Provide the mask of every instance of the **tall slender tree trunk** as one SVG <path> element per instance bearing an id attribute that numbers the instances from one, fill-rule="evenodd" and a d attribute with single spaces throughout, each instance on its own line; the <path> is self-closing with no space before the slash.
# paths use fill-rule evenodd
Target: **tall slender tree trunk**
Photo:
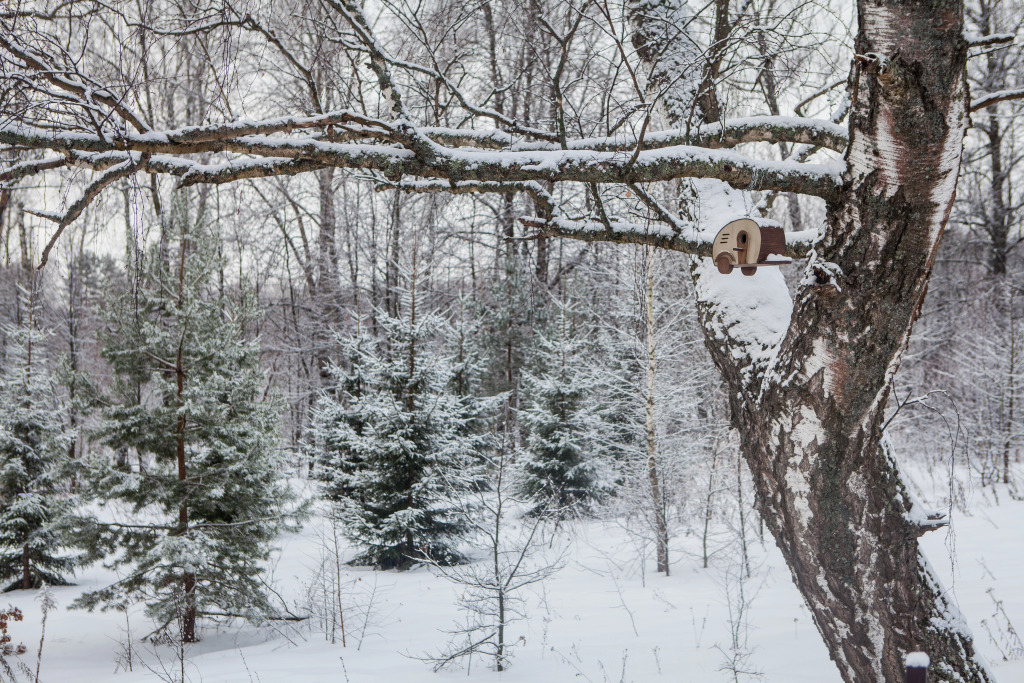
<path id="1" fill-rule="evenodd" d="M 1009 249 L 1010 214 L 1004 198 L 1006 175 L 1003 168 L 1003 137 L 997 104 L 989 108 L 985 130 L 988 139 L 987 144 L 991 170 L 990 201 L 987 230 L 989 237 L 989 267 L 992 274 L 1001 277 L 1007 275 L 1007 260 Z"/>
<path id="2" fill-rule="evenodd" d="M 702 550 L 703 568 L 707 569 L 709 566 L 709 549 L 708 545 L 710 530 L 710 526 L 713 515 L 713 500 L 716 492 L 715 487 L 715 480 L 719 451 L 717 441 L 712 449 L 707 488 L 705 499 L 702 539 Z"/>
<path id="3" fill-rule="evenodd" d="M 187 477 L 186 458 L 186 443 L 187 421 L 184 405 L 184 394 L 186 374 L 184 359 L 183 335 L 177 349 L 175 366 L 176 388 L 176 399 L 179 413 L 176 428 L 176 447 L 177 475 L 181 486 L 177 534 L 183 536 L 188 534 L 189 517 L 186 490 Z M 196 576 L 193 572 L 185 570 L 182 575 L 181 642 L 190 643 L 196 642 L 195 627 L 197 618 L 195 599 Z M 183 232 L 180 247 L 180 251 L 177 306 L 180 314 L 184 308 L 184 286 L 187 239 Z"/>
<path id="4" fill-rule="evenodd" d="M 1007 381 L 1007 412 L 1004 424 L 1003 464 L 1003 484 L 1011 484 L 1011 450 L 1014 439 L 1014 432 L 1016 428 L 1015 401 L 1016 384 L 1019 361 L 1018 357 L 1019 353 L 1014 297 L 1011 290 L 1008 303 L 1009 329 L 1010 336 Z"/>
<path id="5" fill-rule="evenodd" d="M 82 281 L 79 276 L 82 256 L 84 252 L 85 230 L 79 230 L 77 245 L 72 238 L 72 247 L 68 261 L 67 321 L 68 361 L 69 367 L 73 375 L 77 375 L 80 368 L 79 358 L 80 352 L 78 336 L 80 332 L 81 320 L 85 306 Z M 78 429 L 79 416 L 75 403 L 78 381 L 77 377 L 68 383 L 68 416 L 71 435 L 68 444 L 67 453 L 69 460 L 73 461 L 78 453 Z M 72 495 L 76 492 L 78 482 L 77 475 L 72 475 L 69 484 Z"/>
<path id="6" fill-rule="evenodd" d="M 750 578 L 752 573 L 750 566 L 747 538 L 746 504 L 743 493 L 743 462 L 741 457 L 736 457 L 736 498 L 738 518 L 738 526 L 737 533 L 740 544 L 742 569 L 745 577 Z"/>
<path id="7" fill-rule="evenodd" d="M 6 228 L 9 222 L 8 216 L 11 206 L 11 202 L 13 191 L 9 184 L 5 184 L 0 190 L 0 239 L 8 249 L 10 242 Z M 9 263 L 4 264 L 9 266 Z"/>
<path id="8" fill-rule="evenodd" d="M 506 610 L 506 589 L 509 581 L 503 576 L 501 564 L 501 534 L 504 508 L 503 504 L 504 500 L 503 478 L 506 465 L 505 455 L 501 453 L 497 473 L 497 481 L 495 487 L 497 496 L 494 520 L 493 533 L 491 537 L 492 562 L 494 585 L 497 590 L 497 603 L 496 668 L 499 672 L 504 670 Z"/>
<path id="9" fill-rule="evenodd" d="M 654 247 L 648 246 L 645 249 L 645 270 L 644 297 L 646 349 L 645 419 L 647 460 L 647 474 L 654 515 L 657 571 L 669 574 L 668 539 L 665 499 L 658 468 L 657 438 L 655 416 L 655 392 L 656 362 L 654 304 Z"/>
<path id="10" fill-rule="evenodd" d="M 32 269 L 32 265 L 30 259 L 30 240 L 29 233 L 26 227 L 25 218 L 25 211 L 19 207 L 17 224 L 19 233 L 18 238 L 20 250 L 20 258 L 21 272 L 18 276 L 24 278 L 26 273 L 30 273 Z"/>
<path id="11" fill-rule="evenodd" d="M 392 217 L 387 248 L 385 276 L 385 287 L 384 296 L 386 313 L 393 317 L 398 317 L 400 306 L 400 295 L 399 291 L 400 273 L 401 239 L 401 206 L 400 195 L 396 194 L 392 213 Z"/>
<path id="12" fill-rule="evenodd" d="M 316 298 L 315 305 L 317 319 L 315 324 L 314 337 L 317 367 L 321 386 L 328 386 L 330 382 L 331 346 L 332 334 L 341 321 L 340 287 L 336 238 L 336 209 L 333 184 L 334 168 L 328 168 L 317 172 L 320 219 L 317 248 L 317 280 L 314 294 Z"/>
<path id="13" fill-rule="evenodd" d="M 177 474 L 182 487 L 182 500 L 179 505 L 178 534 L 183 536 L 188 534 L 189 517 L 187 499 L 185 493 L 187 478 L 185 441 L 187 421 L 184 411 L 184 402 L 183 398 L 185 375 L 183 364 L 182 350 L 179 345 L 176 364 L 177 398 L 180 413 L 177 421 L 176 442 Z M 196 578 L 194 572 L 184 571 L 182 579 L 183 595 L 182 599 L 181 634 L 182 641 L 189 643 L 196 642 L 195 632 L 196 616 L 195 594 Z"/>
<path id="14" fill-rule="evenodd" d="M 497 600 L 498 606 L 498 622 L 497 635 L 496 658 L 496 670 L 500 672 L 504 671 L 505 631 L 506 612 L 505 595 L 505 590 L 502 584 L 498 589 L 498 596 Z"/>
<path id="15" fill-rule="evenodd" d="M 31 565 L 29 553 L 29 547 L 26 543 L 23 548 L 22 565 L 22 589 L 27 590 L 32 588 L 31 571 Z"/>
<path id="16" fill-rule="evenodd" d="M 989 269 L 994 276 L 1003 277 L 1007 272 L 1007 259 L 1010 248 L 1008 239 L 1011 225 L 1011 213 L 1007 206 L 1005 195 L 1007 177 L 1003 161 L 1003 133 L 1001 125 L 1000 106 L 996 104 L 986 109 L 986 122 L 978 127 L 987 137 L 987 145 L 990 168 L 989 201 L 986 213 L 987 222 L 985 228 L 989 238 Z M 1007 70 L 1005 66 L 1005 57 L 996 50 L 989 50 L 985 58 L 984 88 L 986 92 L 997 92 L 1007 87 Z M 995 20 L 993 3 L 982 1 L 980 5 L 980 28 L 982 36 L 989 36 L 998 31 Z"/>

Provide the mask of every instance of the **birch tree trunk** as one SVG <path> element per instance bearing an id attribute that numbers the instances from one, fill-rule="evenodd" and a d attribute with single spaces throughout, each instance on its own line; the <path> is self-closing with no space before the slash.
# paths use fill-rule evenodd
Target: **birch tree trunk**
<path id="1" fill-rule="evenodd" d="M 800 289 L 787 327 L 754 330 L 744 326 L 762 306 L 784 311 L 788 293 L 778 274 L 759 271 L 754 288 L 739 282 L 725 291 L 711 279 L 722 277 L 701 262 L 693 268 L 707 347 L 728 386 L 733 426 L 741 433 L 741 449 L 753 475 L 759 512 L 778 544 L 843 679 L 851 683 L 904 681 L 904 655 L 921 649 L 931 656 L 934 681 L 987 681 L 992 679 L 976 658 L 970 634 L 919 550 L 918 537 L 928 528 L 904 488 L 881 426 L 890 384 L 920 309 L 940 239 L 953 201 L 968 118 L 962 2 L 859 1 L 857 56 L 848 86 L 852 100 L 847 170 L 841 194 L 829 204 L 827 229 L 808 265 L 809 283 Z M 647 2 L 633 16 L 638 53 L 664 55 L 672 46 L 652 44 L 659 33 L 643 29 L 644 17 L 666 18 L 686 10 L 671 0 Z M 705 77 L 697 101 L 706 122 L 717 120 L 719 109 Z M 653 85 L 661 81 L 658 63 L 648 60 Z M 693 200 L 700 203 L 704 184 L 716 181 L 696 181 Z M 726 4 L 716 14 L 717 21 L 729 22 Z M 720 24 L 713 29 L 716 39 L 729 32 Z M 669 110 L 670 122 L 683 114 Z"/>
<path id="2" fill-rule="evenodd" d="M 921 554 L 917 539 L 923 530 L 903 485 L 881 429 L 889 385 L 921 307 L 938 244 L 953 201 L 967 120 L 962 6 L 955 1 L 935 4 L 861 1 L 859 7 L 858 65 L 852 76 L 851 141 L 844 192 L 828 211 L 828 226 L 817 257 L 830 265 L 817 270 L 817 284 L 804 288 L 795 305 L 790 327 L 760 399 L 733 405 L 734 420 L 744 435 L 744 453 L 755 475 L 759 506 L 846 681 L 902 681 L 904 655 L 918 649 L 930 654 L 936 681 L 982 681 L 990 679 L 975 657 L 970 637 L 960 626 L 960 618 Z M 726 369 L 732 384 L 743 381 Z"/>
<path id="3" fill-rule="evenodd" d="M 931 655 L 933 678 L 940 681 L 986 681 L 991 679 L 975 657 L 969 632 L 922 556 L 917 539 L 924 530 L 903 485 L 881 428 L 890 382 L 920 310 L 938 244 L 953 201 L 967 120 L 962 6 L 956 3 L 859 2 L 858 64 L 850 78 L 853 101 L 848 169 L 843 195 L 829 207 L 827 232 L 810 267 L 816 282 L 801 291 L 774 366 L 757 383 L 748 380 L 711 339 L 712 354 L 731 387 L 733 421 L 743 436 L 743 452 L 754 474 L 760 512 L 782 552 L 845 681 L 903 681 L 903 656 L 918 649 Z"/>
<path id="4" fill-rule="evenodd" d="M 654 515 L 654 525 L 656 553 L 656 570 L 669 576 L 668 531 L 666 501 L 658 466 L 658 446 L 655 413 L 656 398 L 655 391 L 656 369 L 655 323 L 654 310 L 655 286 L 654 270 L 655 266 L 654 248 L 649 246 L 645 248 L 644 263 L 644 284 L 643 289 L 646 368 L 645 387 L 645 427 L 647 462 L 647 474 Z"/>

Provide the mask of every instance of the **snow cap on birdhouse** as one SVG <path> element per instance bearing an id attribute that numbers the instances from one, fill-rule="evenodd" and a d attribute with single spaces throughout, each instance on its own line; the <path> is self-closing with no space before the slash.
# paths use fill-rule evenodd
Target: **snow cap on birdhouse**
<path id="1" fill-rule="evenodd" d="M 776 266 L 791 263 L 788 259 L 776 258 L 785 254 L 785 233 L 781 227 L 759 225 L 754 219 L 742 218 L 731 222 L 724 226 L 715 237 L 712 249 L 712 257 L 720 273 L 729 274 L 738 266 L 744 275 L 751 276 L 762 266 Z M 777 256 L 770 261 L 769 256 Z"/>

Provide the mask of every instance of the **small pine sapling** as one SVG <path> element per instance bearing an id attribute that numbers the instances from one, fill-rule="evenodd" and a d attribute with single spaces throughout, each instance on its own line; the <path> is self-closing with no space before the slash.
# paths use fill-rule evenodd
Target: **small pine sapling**
<path id="1" fill-rule="evenodd" d="M 523 470 L 514 463 L 509 449 L 501 449 L 483 458 L 484 464 L 479 472 L 456 474 L 448 482 L 453 499 L 458 501 L 470 522 L 469 542 L 480 557 L 465 565 L 449 566 L 424 558 L 445 578 L 460 588 L 458 605 L 465 614 L 467 620 L 447 632 L 452 639 L 440 652 L 424 657 L 437 671 L 477 654 L 491 659 L 495 670 L 501 672 L 507 668 L 518 640 L 511 637 L 507 629 L 511 623 L 526 618 L 521 591 L 528 586 L 544 581 L 560 568 L 561 558 L 544 557 L 543 550 L 549 545 L 539 537 L 545 517 L 525 515 L 530 501 L 520 493 L 524 490 Z"/>

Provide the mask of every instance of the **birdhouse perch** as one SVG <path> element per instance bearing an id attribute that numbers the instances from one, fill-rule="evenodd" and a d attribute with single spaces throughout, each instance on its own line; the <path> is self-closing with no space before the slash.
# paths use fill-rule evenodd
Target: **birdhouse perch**
<path id="1" fill-rule="evenodd" d="M 712 249 L 714 261 L 720 273 L 729 274 L 738 266 L 744 275 L 751 276 L 755 273 L 758 267 L 786 265 L 792 262 L 788 259 L 767 260 L 770 255 L 783 255 L 785 251 L 785 233 L 781 227 L 759 226 L 753 219 L 745 218 L 730 222 L 718 232 L 715 238 Z"/>

